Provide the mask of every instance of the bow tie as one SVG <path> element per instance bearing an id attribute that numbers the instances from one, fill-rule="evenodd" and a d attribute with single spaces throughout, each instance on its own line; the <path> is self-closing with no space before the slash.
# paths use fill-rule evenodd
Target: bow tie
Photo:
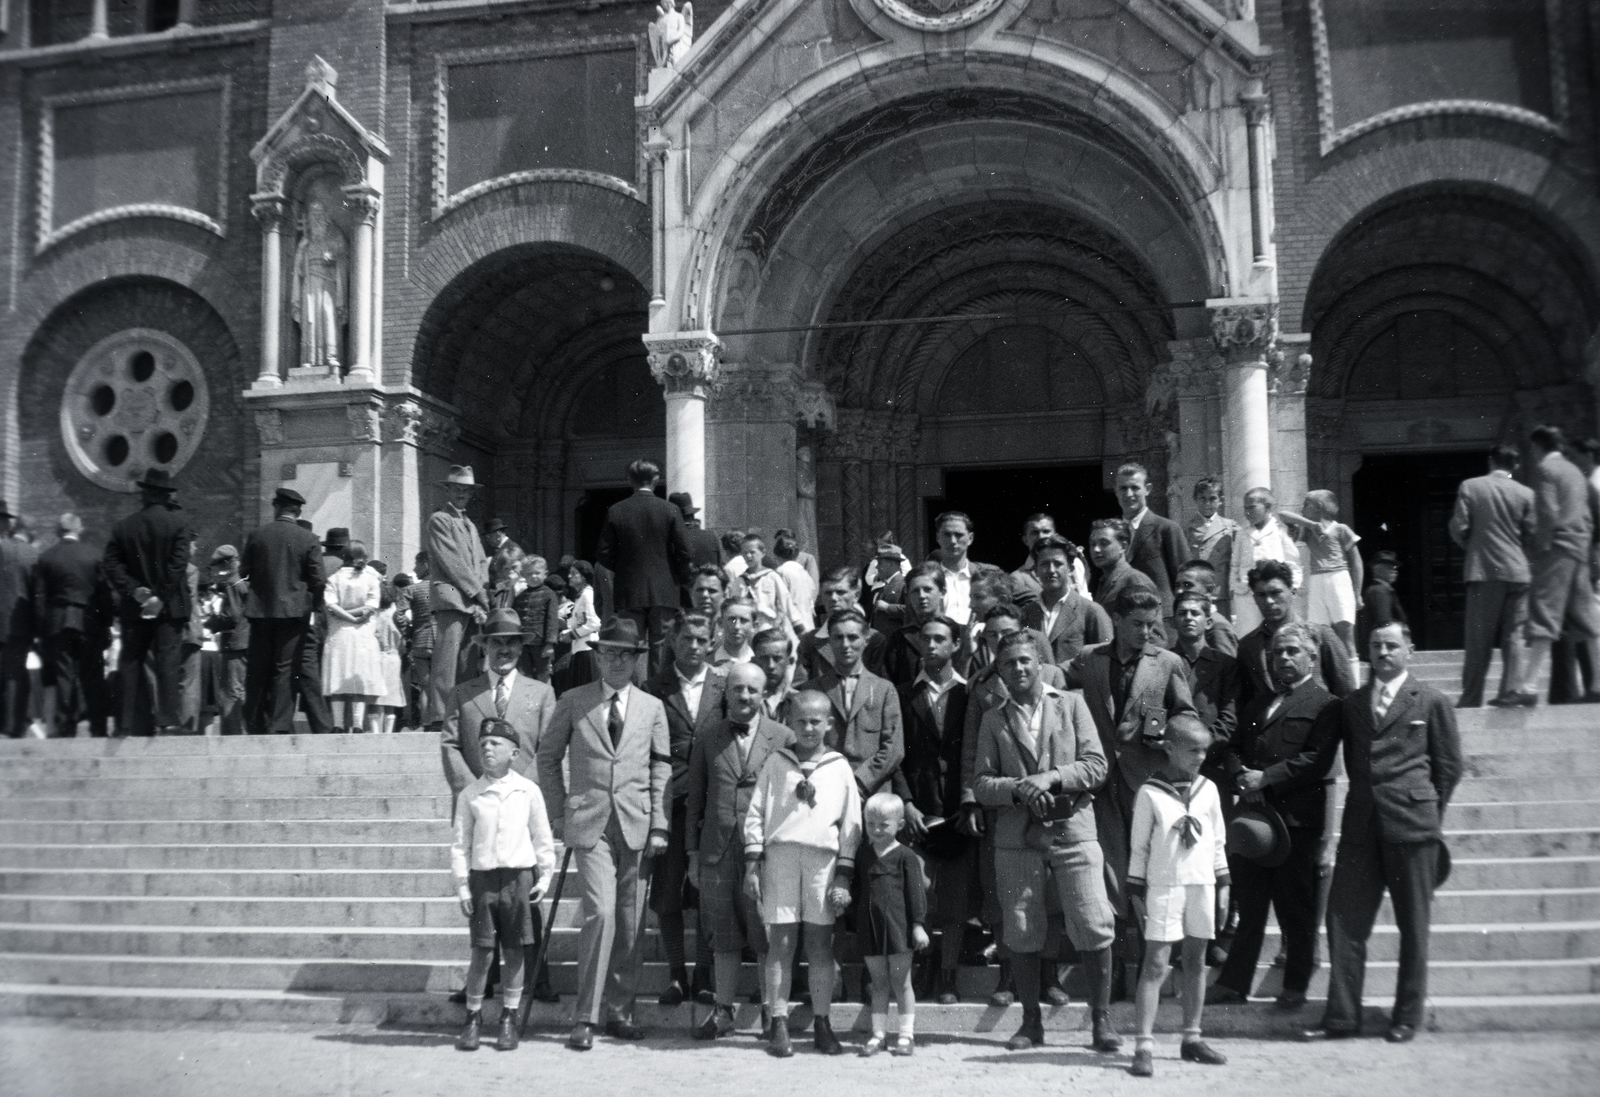
<path id="1" fill-rule="evenodd" d="M 747 724 L 731 723 L 730 725 L 733 732 L 738 738 L 745 738 L 752 732 L 752 724 Z"/>
<path id="2" fill-rule="evenodd" d="M 1199 819 L 1192 815 L 1186 814 L 1174 825 L 1174 829 L 1178 830 L 1185 849 L 1194 847 L 1203 831 L 1203 827 Z"/>

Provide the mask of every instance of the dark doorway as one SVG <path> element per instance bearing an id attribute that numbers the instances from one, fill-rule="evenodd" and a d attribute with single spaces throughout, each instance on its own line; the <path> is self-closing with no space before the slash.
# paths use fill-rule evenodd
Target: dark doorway
<path id="1" fill-rule="evenodd" d="M 1360 537 L 1363 557 L 1369 564 L 1376 552 L 1386 549 L 1396 552 L 1401 562 L 1398 591 L 1418 648 L 1444 651 L 1463 647 L 1465 597 L 1462 550 L 1449 538 L 1448 523 L 1461 481 L 1485 473 L 1484 451 L 1362 456 L 1362 465 L 1353 478 L 1352 527 Z"/>
<path id="2" fill-rule="evenodd" d="M 1044 512 L 1054 516 L 1059 533 L 1078 545 L 1086 544 L 1090 522 L 1098 518 L 1119 516 L 1120 510 L 1113 493 L 1105 488 L 1100 463 L 1043 467 L 948 469 L 944 473 L 945 497 L 925 499 L 926 544 L 936 546 L 934 520 L 942 511 L 959 510 L 972 517 L 977 534 L 971 557 L 1013 570 L 1026 561 L 1026 551 L 1020 540 L 1024 520 L 1033 513 Z"/>

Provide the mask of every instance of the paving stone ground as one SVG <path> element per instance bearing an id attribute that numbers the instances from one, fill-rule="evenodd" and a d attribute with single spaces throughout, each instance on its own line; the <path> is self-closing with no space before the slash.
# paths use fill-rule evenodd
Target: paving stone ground
<path id="1" fill-rule="evenodd" d="M 555 1033 L 536 1034 L 515 1053 L 458 1053 L 448 1032 L 365 1027 L 209 1026 L 143 1026 L 20 1019 L 0 1023 L 0 1094 L 4 1097 L 252 1097 L 281 1094 L 296 1097 L 460 1097 L 486 1093 L 543 1092 L 569 1097 L 596 1095 L 807 1097 L 890 1094 L 925 1097 L 1084 1093 L 1162 1097 L 1383 1097 L 1594 1094 L 1600 1073 L 1600 1041 L 1592 1033 L 1427 1035 L 1401 1048 L 1376 1038 L 1313 1046 L 1279 1041 L 1219 1040 L 1214 1044 L 1231 1058 L 1226 1067 L 1205 1067 L 1178 1061 L 1176 1036 L 1158 1037 L 1156 1078 L 1138 1080 L 1126 1074 L 1127 1056 L 1098 1056 L 1077 1043 L 1024 1053 L 1008 1053 L 997 1039 L 924 1037 L 912 1058 L 818 1057 L 803 1039 L 793 1060 L 771 1060 L 748 1035 L 706 1046 L 663 1034 L 634 1046 L 601 1039 L 591 1053 L 570 1052 Z"/>

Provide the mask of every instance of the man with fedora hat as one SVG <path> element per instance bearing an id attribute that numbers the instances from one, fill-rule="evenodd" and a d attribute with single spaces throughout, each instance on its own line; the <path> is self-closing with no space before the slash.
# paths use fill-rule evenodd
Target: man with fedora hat
<path id="1" fill-rule="evenodd" d="M 1315 681 L 1314 669 L 1319 657 L 1319 635 L 1303 623 L 1284 624 L 1272 637 L 1271 664 L 1280 692 L 1255 700 L 1224 749 L 1222 765 L 1245 802 L 1229 828 L 1230 865 L 1239 916 L 1238 928 L 1221 974 L 1207 999 L 1211 1003 L 1242 1002 L 1249 996 L 1262 944 L 1269 905 L 1275 911 L 1288 951 L 1279 1008 L 1294 1009 L 1304 1004 L 1315 961 L 1318 861 L 1325 827 L 1328 778 L 1337 752 L 1339 711 L 1337 699 Z"/>
<path id="2" fill-rule="evenodd" d="M 1359 1034 L 1367 945 L 1385 890 L 1390 894 L 1400 941 L 1396 999 L 1386 1039 L 1397 1044 L 1412 1040 L 1425 1012 L 1431 898 L 1441 876 L 1442 816 L 1464 769 L 1454 709 L 1440 692 L 1409 677 L 1407 666 L 1411 649 L 1410 629 L 1398 622 L 1374 630 L 1368 643 L 1373 680 L 1340 703 L 1340 731 L 1349 783 L 1331 889 L 1327 922 L 1330 974 L 1327 1005 L 1320 1027 L 1303 1033 L 1305 1039 L 1336 1039 Z"/>
<path id="3" fill-rule="evenodd" d="M 124 735 L 132 728 L 150 725 L 139 720 L 140 679 L 147 657 L 153 662 L 155 703 L 154 726 L 156 734 L 177 732 L 181 719 L 181 645 L 191 610 L 187 571 L 193 537 L 174 498 L 177 489 L 166 469 L 152 468 L 138 481 L 143 509 L 115 524 L 102 561 L 106 577 L 119 599 L 121 646 L 118 671 L 122 703 L 118 726 Z"/>
<path id="4" fill-rule="evenodd" d="M 441 482 L 446 501 L 430 516 L 424 531 L 424 549 L 429 555 L 431 571 L 431 598 L 435 627 L 434 651 L 424 720 L 429 729 L 439 729 L 444 718 L 446 705 L 455 688 L 460 657 L 470 625 L 484 622 L 489 606 L 487 558 L 477 528 L 464 511 L 476 489 L 472 466 L 452 466 Z"/>
<path id="5" fill-rule="evenodd" d="M 685 537 L 688 547 L 691 566 L 691 575 L 696 574 L 701 566 L 721 567 L 722 562 L 721 544 L 717 534 L 703 528 L 697 516 L 701 509 L 694 505 L 692 495 L 687 492 L 676 492 L 668 495 L 668 502 L 678 507 L 684 519 Z M 690 608 L 689 603 L 685 602 L 685 608 Z"/>
<path id="6" fill-rule="evenodd" d="M 313 531 L 298 524 L 305 501 L 300 492 L 280 486 L 272 499 L 274 519 L 249 535 L 239 559 L 238 574 L 248 582 L 242 614 L 249 623 L 245 679 L 244 725 L 250 733 L 292 733 L 297 667 L 312 641 L 308 634 L 311 613 L 322 605 L 325 574 L 323 549 Z M 317 728 L 316 714 L 324 717 L 324 726 L 332 726 L 321 692 L 319 673 L 301 684 L 308 720 Z"/>
<path id="7" fill-rule="evenodd" d="M 632 1016 L 643 934 L 646 894 L 642 862 L 665 851 L 668 844 L 668 786 L 672 765 L 668 722 L 663 702 L 631 684 L 638 658 L 646 649 L 638 623 L 629 618 L 612 617 L 595 638 L 601 679 L 568 691 L 560 698 L 538 751 L 539 774 L 556 837 L 575 852 L 581 888 L 582 927 L 579 946 L 579 993 L 569 1047 L 588 1051 L 604 1009 L 606 1034 L 630 1041 L 644 1037 Z"/>
<path id="8" fill-rule="evenodd" d="M 649 674 L 655 673 L 664 658 L 669 625 L 693 576 L 682 510 L 653 493 L 662 471 L 654 461 L 640 458 L 629 466 L 627 476 L 634 489 L 631 495 L 608 509 L 596 551 L 596 561 L 615 573 L 612 612 L 633 619 L 649 642 Z"/>

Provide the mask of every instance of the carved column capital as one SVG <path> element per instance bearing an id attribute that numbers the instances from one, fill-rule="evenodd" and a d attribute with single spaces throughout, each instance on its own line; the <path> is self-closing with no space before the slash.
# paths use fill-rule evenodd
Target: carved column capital
<path id="1" fill-rule="evenodd" d="M 383 411 L 382 422 L 383 440 L 388 443 L 395 443 L 417 445 L 424 415 L 424 409 L 416 403 L 408 400 L 388 405 Z"/>
<path id="2" fill-rule="evenodd" d="M 419 446 L 424 452 L 447 458 L 451 456 L 454 444 L 460 433 L 460 427 L 453 416 L 446 415 L 430 408 L 423 408 L 417 437 Z"/>
<path id="3" fill-rule="evenodd" d="M 254 411 L 254 420 L 262 448 L 284 444 L 285 436 L 281 409 L 265 408 Z"/>
<path id="4" fill-rule="evenodd" d="M 281 229 L 289 214 L 289 201 L 284 195 L 273 193 L 261 193 L 250 196 L 252 214 L 261 225 L 264 231 L 275 231 Z"/>
<path id="5" fill-rule="evenodd" d="M 684 394 L 705 398 L 716 388 L 720 373 L 721 341 L 712 331 L 696 331 L 650 334 L 643 336 L 652 375 L 664 388 L 667 395 Z"/>
<path id="6" fill-rule="evenodd" d="M 1212 336 L 1217 349 L 1229 363 L 1261 360 L 1277 338 L 1277 301 L 1266 298 L 1220 298 L 1207 301 L 1212 327 Z"/>
<path id="7" fill-rule="evenodd" d="M 361 224 L 370 226 L 376 223 L 382 204 L 382 194 L 368 183 L 359 183 L 341 188 L 347 205 L 356 212 L 358 220 Z"/>
<path id="8" fill-rule="evenodd" d="M 1169 341 L 1167 345 L 1169 360 L 1157 364 L 1153 370 L 1147 391 L 1146 407 L 1157 412 L 1166 409 L 1175 398 L 1214 396 L 1219 392 L 1224 362 L 1212 337 Z"/>
<path id="9" fill-rule="evenodd" d="M 1265 121 L 1270 110 L 1270 97 L 1264 86 L 1264 81 L 1260 76 L 1249 78 L 1239 100 L 1245 114 L 1247 124 L 1253 126 L 1260 125 Z"/>
<path id="10" fill-rule="evenodd" d="M 1291 396 L 1304 396 L 1307 391 L 1310 369 L 1314 361 L 1310 352 L 1300 351 L 1294 346 L 1284 347 L 1274 347 L 1267 356 L 1269 368 L 1268 377 L 1268 390 L 1270 395 Z"/>
<path id="11" fill-rule="evenodd" d="M 381 440 L 383 407 L 380 399 L 365 399 L 346 404 L 346 411 L 352 440 L 359 442 L 377 442 Z"/>
<path id="12" fill-rule="evenodd" d="M 794 409 L 795 417 L 801 426 L 822 430 L 833 430 L 837 412 L 833 395 L 821 382 L 808 382 L 797 385 Z"/>

